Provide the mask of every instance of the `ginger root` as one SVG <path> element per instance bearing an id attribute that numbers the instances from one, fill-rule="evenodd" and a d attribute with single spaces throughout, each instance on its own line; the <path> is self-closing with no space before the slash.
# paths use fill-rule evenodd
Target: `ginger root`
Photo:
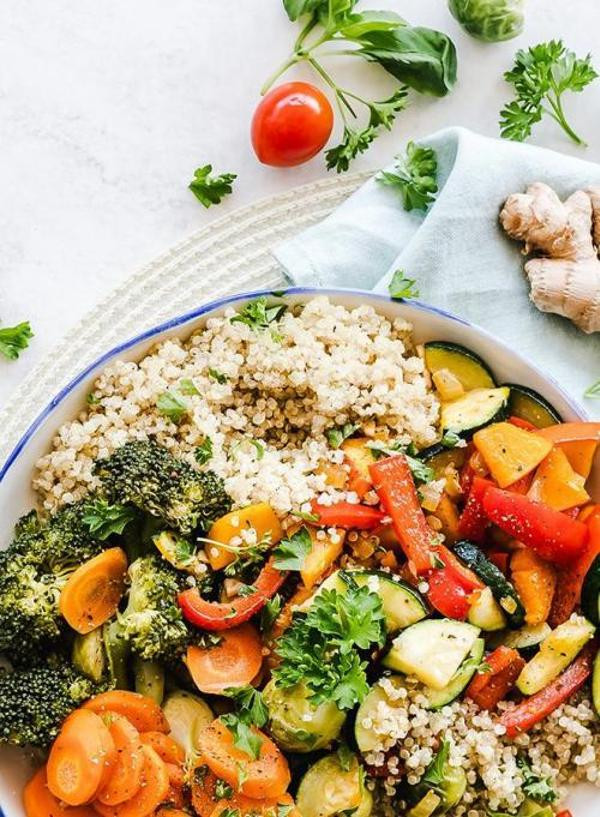
<path id="1" fill-rule="evenodd" d="M 541 311 L 554 313 L 568 318 L 585 333 L 600 332 L 600 260 L 598 256 L 600 249 L 600 188 L 574 192 L 564 203 L 548 185 L 538 182 L 529 186 L 525 194 L 517 193 L 508 197 L 500 214 L 500 223 L 511 238 L 525 242 L 523 253 L 536 255 L 525 263 L 525 270 L 531 285 L 530 299 Z"/>

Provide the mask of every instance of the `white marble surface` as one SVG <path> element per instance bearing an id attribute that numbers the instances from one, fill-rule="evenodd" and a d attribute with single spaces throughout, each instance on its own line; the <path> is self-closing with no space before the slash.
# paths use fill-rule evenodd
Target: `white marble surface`
<path id="1" fill-rule="evenodd" d="M 30 348 L 17 363 L 0 362 L 0 398 L 2 402 L 57 339 L 132 271 L 200 226 L 236 207 L 326 175 L 322 157 L 291 171 L 264 167 L 255 160 L 247 133 L 262 81 L 287 54 L 296 31 L 276 0 L 2 0 L 0 7 L 0 319 L 5 325 L 29 318 L 36 334 Z M 459 55 L 459 82 L 453 94 L 442 100 L 414 97 L 410 108 L 355 166 L 356 170 L 381 166 L 407 141 L 448 124 L 461 124 L 491 135 L 498 134 L 497 114 L 510 91 L 501 78 L 518 46 L 560 36 L 579 53 L 594 52 L 600 28 L 600 4 L 595 0 L 527 0 L 527 28 L 519 40 L 491 46 L 481 45 L 463 34 L 448 12 L 445 0 L 365 0 L 361 7 L 392 8 L 413 22 L 443 29 L 455 39 Z M 211 161 L 217 170 L 238 172 L 234 194 L 225 203 L 206 212 L 186 188 L 195 167 Z M 585 157 L 600 160 L 600 80 L 581 96 L 568 98 L 567 109 L 577 127 L 590 141 Z M 376 67 L 336 59 L 335 73 L 349 86 L 383 95 L 391 85 Z M 532 142 L 576 154 L 585 153 L 570 143 L 552 123 L 539 126 Z M 307 68 L 299 68 L 288 76 L 311 78 Z"/>

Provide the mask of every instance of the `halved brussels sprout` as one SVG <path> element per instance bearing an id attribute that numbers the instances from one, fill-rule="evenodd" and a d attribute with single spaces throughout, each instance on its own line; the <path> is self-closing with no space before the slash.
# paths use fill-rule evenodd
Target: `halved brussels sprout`
<path id="1" fill-rule="evenodd" d="M 263 699 L 269 709 L 269 730 L 278 744 L 285 750 L 302 753 L 325 747 L 338 736 L 346 717 L 345 713 L 340 711 L 333 701 L 324 702 L 316 706 L 311 703 L 309 690 L 302 684 L 289 688 L 278 687 L 272 679 L 263 690 Z"/>
<path id="2" fill-rule="evenodd" d="M 511 39 L 517 36 L 522 32 L 524 24 L 524 0 L 449 0 L 449 8 L 452 14 L 466 31 L 473 37 L 488 42 L 497 42 Z"/>
<path id="3" fill-rule="evenodd" d="M 296 798 L 297 808 L 303 817 L 331 817 L 342 814 L 350 813 L 355 817 L 370 817 L 373 803 L 371 793 L 364 787 L 364 771 L 354 755 L 343 766 L 337 753 L 322 758 L 309 768 L 300 782 Z"/>

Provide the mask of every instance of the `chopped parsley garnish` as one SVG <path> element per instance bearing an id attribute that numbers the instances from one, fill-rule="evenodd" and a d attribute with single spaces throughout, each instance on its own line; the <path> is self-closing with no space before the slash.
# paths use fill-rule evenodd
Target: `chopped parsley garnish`
<path id="1" fill-rule="evenodd" d="M 156 405 L 160 413 L 172 420 L 177 425 L 188 411 L 188 405 L 174 392 L 165 391 L 159 395 Z"/>
<path id="2" fill-rule="evenodd" d="M 416 482 L 425 483 L 433 481 L 435 477 L 435 473 L 433 469 L 421 460 L 415 457 L 416 450 L 413 444 L 408 445 L 398 442 L 384 443 L 380 441 L 376 440 L 366 444 L 371 450 L 375 457 L 379 458 L 383 456 L 393 456 L 399 454 L 403 454 L 414 478 Z"/>
<path id="3" fill-rule="evenodd" d="M 463 440 L 456 432 L 450 431 L 446 431 L 441 439 L 441 443 L 444 447 L 449 449 L 457 447 L 461 447 L 465 444 Z"/>
<path id="4" fill-rule="evenodd" d="M 280 319 L 287 309 L 287 304 L 268 304 L 266 296 L 261 296 L 246 304 L 239 313 L 230 319 L 231 323 L 242 323 L 257 331 L 263 329 L 269 328 L 271 324 L 276 322 Z"/>
<path id="5" fill-rule="evenodd" d="M 534 772 L 524 757 L 521 755 L 517 757 L 517 765 L 523 779 L 522 789 L 526 796 L 530 797 L 538 802 L 553 803 L 558 799 L 557 793 L 552 786 L 549 778 L 543 778 Z"/>
<path id="6" fill-rule="evenodd" d="M 225 196 L 229 195 L 232 191 L 232 183 L 237 178 L 236 174 L 228 173 L 212 176 L 212 165 L 208 164 L 195 170 L 193 179 L 189 185 L 189 188 L 204 207 L 209 208 L 211 205 L 220 203 Z"/>
<path id="7" fill-rule="evenodd" d="M 235 705 L 237 717 L 245 723 L 261 728 L 267 723 L 269 715 L 267 706 L 265 704 L 260 691 L 250 685 L 239 687 L 232 687 L 225 689 L 223 694 L 232 699 Z"/>
<path id="8" fill-rule="evenodd" d="M 98 405 L 101 401 L 93 392 L 89 392 L 86 398 L 86 401 L 88 405 Z"/>
<path id="9" fill-rule="evenodd" d="M 8 327 L 0 328 L 0 353 L 10 360 L 16 360 L 22 351 L 28 347 L 30 339 L 34 336 L 29 322 L 27 321 L 12 327 Z"/>
<path id="10" fill-rule="evenodd" d="M 111 534 L 121 535 L 128 524 L 136 519 L 137 513 L 135 509 L 121 504 L 109 504 L 105 499 L 98 499 L 86 504 L 83 509 L 82 521 L 88 527 L 90 534 L 102 541 L 107 540 Z"/>
<path id="11" fill-rule="evenodd" d="M 296 619 L 277 642 L 276 653 L 282 661 L 273 671 L 277 685 L 290 688 L 302 681 L 311 693 L 311 700 L 317 705 L 325 701 L 334 701 L 340 709 L 351 709 L 363 700 L 368 690 L 366 672 L 367 662 L 362 660 L 359 651 L 384 643 L 386 632 L 381 598 L 366 586 L 359 587 L 352 582 L 343 593 L 325 589 L 315 597 L 307 614 Z"/>
<path id="12" fill-rule="evenodd" d="M 319 521 L 319 515 L 314 513 L 301 511 L 291 511 L 289 515 L 296 517 L 305 521 L 314 523 Z"/>
<path id="13" fill-rule="evenodd" d="M 283 570 L 302 571 L 306 557 L 312 551 L 312 540 L 308 529 L 304 524 L 301 528 L 288 538 L 283 538 L 273 551 L 274 565 L 278 570 Z"/>
<path id="14" fill-rule="evenodd" d="M 187 378 L 181 380 L 179 384 L 179 390 L 181 394 L 191 396 L 195 396 L 200 394 L 200 393 L 191 379 Z"/>
<path id="15" fill-rule="evenodd" d="M 394 299 L 409 299 L 419 297 L 419 291 L 415 285 L 417 280 L 413 279 L 405 278 L 404 270 L 398 269 L 394 273 L 388 287 L 389 294 Z"/>
<path id="16" fill-rule="evenodd" d="M 404 209 L 408 211 L 415 209 L 426 210 L 433 201 L 438 190 L 437 177 L 437 158 L 436 153 L 433 149 L 420 146 L 411 141 L 407 145 L 406 154 L 396 156 L 393 171 L 381 171 L 375 178 L 384 185 L 391 186 L 399 192 L 403 202 Z"/>
<path id="17" fill-rule="evenodd" d="M 203 465 L 210 461 L 213 455 L 213 444 L 211 438 L 206 437 L 203 442 L 196 447 L 194 453 L 195 460 L 199 465 Z"/>
<path id="18" fill-rule="evenodd" d="M 208 373 L 209 377 L 216 381 L 218 383 L 222 385 L 228 381 L 228 377 L 224 374 L 213 368 L 208 368 Z"/>
<path id="19" fill-rule="evenodd" d="M 352 436 L 352 434 L 360 427 L 356 424 L 346 423 L 343 426 L 328 430 L 326 436 L 330 446 L 335 449 L 339 448 L 345 440 Z"/>
<path id="20" fill-rule="evenodd" d="M 282 606 L 282 598 L 277 594 L 268 600 L 262 609 L 260 617 L 260 629 L 262 633 L 269 633 L 271 630 L 275 621 L 281 612 Z"/>

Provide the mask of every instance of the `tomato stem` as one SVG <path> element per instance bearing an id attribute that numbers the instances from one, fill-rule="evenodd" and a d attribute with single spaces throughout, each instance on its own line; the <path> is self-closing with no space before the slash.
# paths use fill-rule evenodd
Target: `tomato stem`
<path id="1" fill-rule="evenodd" d="M 266 81 L 261 88 L 260 91 L 261 96 L 264 96 L 266 93 L 281 75 L 291 67 L 306 58 L 305 56 L 295 53 L 282 64 Z"/>

